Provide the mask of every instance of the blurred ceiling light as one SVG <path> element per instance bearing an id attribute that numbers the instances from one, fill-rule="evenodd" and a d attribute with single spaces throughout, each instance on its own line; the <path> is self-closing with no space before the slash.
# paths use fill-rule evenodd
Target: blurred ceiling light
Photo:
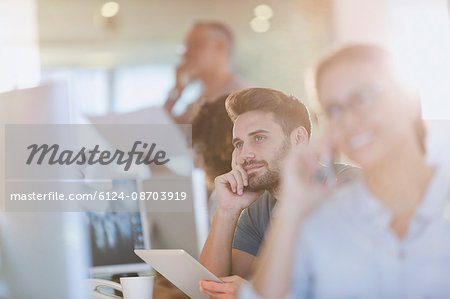
<path id="1" fill-rule="evenodd" d="M 270 28 L 270 23 L 267 19 L 263 19 L 259 17 L 256 17 L 252 19 L 250 23 L 250 27 L 256 32 L 259 33 L 263 33 L 269 30 Z"/>
<path id="2" fill-rule="evenodd" d="M 118 3 L 116 2 L 110 1 L 112 2 L 107 2 L 102 5 L 101 10 L 101 15 L 106 18 L 110 18 L 116 16 L 119 11 L 120 7 Z"/>
<path id="3" fill-rule="evenodd" d="M 254 13 L 256 17 L 267 20 L 273 17 L 273 12 L 272 8 L 268 5 L 264 4 L 261 4 L 254 8 Z"/>

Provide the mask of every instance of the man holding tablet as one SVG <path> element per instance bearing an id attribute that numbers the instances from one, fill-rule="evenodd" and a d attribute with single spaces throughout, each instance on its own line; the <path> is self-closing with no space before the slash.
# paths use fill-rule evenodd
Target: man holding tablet
<path id="1" fill-rule="evenodd" d="M 211 297 L 235 294 L 244 278 L 251 276 L 252 265 L 256 262 L 258 251 L 260 247 L 274 207 L 279 196 L 280 174 L 282 164 L 287 154 L 293 147 L 308 145 L 311 132 L 311 123 L 309 113 L 305 105 L 293 96 L 289 96 L 280 91 L 264 88 L 249 88 L 231 94 L 226 101 L 227 112 L 234 123 L 233 132 L 233 170 L 216 178 L 215 185 L 217 204 L 210 233 L 204 247 L 199 260 L 203 265 L 220 278 L 224 283 L 205 281 L 200 282 L 200 289 Z M 335 165 L 339 181 L 345 181 L 355 174 L 355 168 L 343 165 Z M 317 174 L 317 179 L 323 181 L 330 177 L 331 170 L 324 167 L 322 172 Z"/>

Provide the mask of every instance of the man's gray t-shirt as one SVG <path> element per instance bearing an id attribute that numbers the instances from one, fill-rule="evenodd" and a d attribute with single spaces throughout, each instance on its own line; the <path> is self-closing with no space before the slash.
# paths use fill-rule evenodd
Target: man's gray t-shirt
<path id="1" fill-rule="evenodd" d="M 276 199 L 266 190 L 257 200 L 242 212 L 238 221 L 233 240 L 233 248 L 238 249 L 253 255 L 257 256 L 258 252 L 263 240 L 267 228 L 272 216 L 272 210 L 276 203 Z M 344 183 L 351 180 L 360 173 L 358 169 L 349 165 L 341 164 L 336 164 L 337 175 L 339 179 L 339 181 Z M 324 182 L 327 180 L 327 174 L 328 172 L 324 166 L 321 173 L 317 179 Z"/>
<path id="2" fill-rule="evenodd" d="M 270 221 L 273 207 L 275 206 L 276 200 L 268 191 L 265 191 L 255 202 L 243 211 L 239 219 L 235 232 L 233 242 L 233 248 L 241 250 L 256 256 L 260 247 L 266 230 Z"/>

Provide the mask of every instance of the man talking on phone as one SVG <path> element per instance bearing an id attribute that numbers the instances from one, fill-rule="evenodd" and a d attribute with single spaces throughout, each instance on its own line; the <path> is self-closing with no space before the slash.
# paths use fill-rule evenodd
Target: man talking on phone
<path id="1" fill-rule="evenodd" d="M 210 281 L 201 281 L 200 289 L 213 298 L 234 298 L 240 285 L 244 279 L 250 277 L 253 264 L 257 261 L 257 256 L 274 207 L 279 196 L 281 166 L 286 156 L 294 146 L 308 146 L 311 133 L 311 122 L 308 110 L 304 104 L 295 97 L 287 95 L 280 91 L 266 88 L 250 88 L 232 93 L 226 100 L 226 110 L 234 123 L 233 132 L 233 163 L 231 171 L 216 178 L 215 183 L 217 205 L 209 235 L 199 259 L 203 265 L 223 280 L 223 284 Z M 340 163 L 323 168 L 314 179 L 325 182 L 331 179 L 339 183 L 348 180 L 355 175 L 355 168 Z"/>
<path id="2" fill-rule="evenodd" d="M 220 23 L 214 22 L 196 22 L 187 35 L 184 42 L 185 48 L 181 61 L 176 70 L 176 83 L 163 106 L 177 123 L 192 123 L 192 121 L 199 111 L 202 104 L 216 100 L 220 96 L 238 90 L 249 87 L 249 84 L 239 77 L 233 74 L 231 68 L 233 45 L 233 35 L 230 29 L 226 26 Z M 185 111 L 180 115 L 174 115 L 172 110 L 183 92 L 188 85 L 195 81 L 200 81 L 203 86 L 202 94 L 197 100 L 188 105 Z"/>

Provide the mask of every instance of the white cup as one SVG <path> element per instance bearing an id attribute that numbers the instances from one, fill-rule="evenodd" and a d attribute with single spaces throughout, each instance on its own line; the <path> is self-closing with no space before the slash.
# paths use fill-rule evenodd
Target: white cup
<path id="1" fill-rule="evenodd" d="M 153 294 L 154 276 L 148 276 L 146 277 L 124 277 L 120 278 L 120 283 L 121 281 L 123 295 L 124 299 L 153 299 Z"/>

